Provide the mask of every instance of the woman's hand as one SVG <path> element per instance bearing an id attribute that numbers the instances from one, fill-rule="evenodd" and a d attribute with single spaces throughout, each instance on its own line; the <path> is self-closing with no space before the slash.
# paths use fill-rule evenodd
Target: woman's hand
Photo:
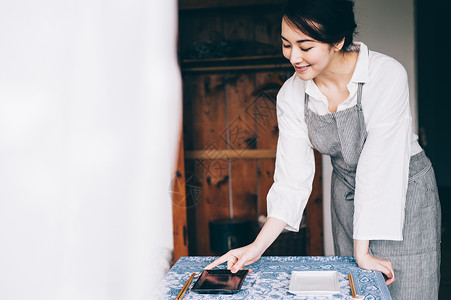
<path id="1" fill-rule="evenodd" d="M 395 277 L 393 268 L 392 264 L 389 259 L 380 258 L 372 256 L 368 253 L 369 241 L 361 240 L 354 240 L 354 255 L 357 263 L 359 267 L 363 269 L 379 271 L 383 273 L 387 277 L 386 281 L 386 285 L 389 285 L 395 281 Z"/>
<path id="2" fill-rule="evenodd" d="M 231 270 L 232 273 L 235 273 L 242 268 L 255 262 L 261 257 L 263 251 L 253 243 L 243 247 L 231 250 L 204 268 L 205 269 L 211 269 L 227 261 L 227 269 Z"/>
<path id="3" fill-rule="evenodd" d="M 358 259 L 356 257 L 356 261 L 360 268 L 371 270 L 379 271 L 383 273 L 387 277 L 386 281 L 386 285 L 389 285 L 395 281 L 395 277 L 393 267 L 391 262 L 387 259 L 375 257 L 367 253 L 367 254 L 363 256 Z"/>
<path id="4" fill-rule="evenodd" d="M 244 247 L 231 250 L 204 268 L 205 269 L 211 269 L 222 263 L 227 262 L 227 269 L 230 269 L 232 273 L 235 273 L 242 268 L 255 262 L 259 259 L 264 252 L 273 242 L 282 231 L 286 225 L 285 222 L 276 218 L 268 217 L 263 227 L 254 242 Z"/>

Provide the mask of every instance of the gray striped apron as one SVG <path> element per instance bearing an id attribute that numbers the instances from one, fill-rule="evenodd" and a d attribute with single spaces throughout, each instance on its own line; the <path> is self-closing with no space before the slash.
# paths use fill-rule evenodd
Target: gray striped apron
<path id="1" fill-rule="evenodd" d="M 409 169 L 409 179 L 405 210 L 405 221 L 403 231 L 403 241 L 376 240 L 370 241 L 370 253 L 376 257 L 387 258 L 392 262 L 395 274 L 395 282 L 388 287 L 394 300 L 403 299 L 410 300 L 437 299 L 440 276 L 440 240 L 441 212 L 434 172 L 430 161 L 423 151 L 411 157 Z M 361 102 L 363 82 L 358 84 L 357 104 L 347 109 L 324 115 L 315 114 L 308 107 L 309 96 L 305 92 L 305 119 L 308 129 L 309 138 L 313 147 L 324 155 L 329 155 L 333 166 L 331 204 L 332 221 L 335 255 L 344 256 L 353 256 L 353 224 L 355 179 L 357 164 L 367 136 Z"/>

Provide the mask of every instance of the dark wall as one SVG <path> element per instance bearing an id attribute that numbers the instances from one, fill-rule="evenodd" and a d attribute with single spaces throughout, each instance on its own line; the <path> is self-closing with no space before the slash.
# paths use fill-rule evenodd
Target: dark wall
<path id="1" fill-rule="evenodd" d="M 437 0 L 416 0 L 416 41 L 417 57 L 418 109 L 420 142 L 431 160 L 435 169 L 438 184 L 440 189 L 451 189 L 451 72 L 451 1 Z"/>

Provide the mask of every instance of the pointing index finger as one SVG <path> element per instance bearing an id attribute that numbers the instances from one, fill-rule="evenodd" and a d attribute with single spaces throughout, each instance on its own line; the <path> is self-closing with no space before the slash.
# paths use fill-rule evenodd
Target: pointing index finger
<path id="1" fill-rule="evenodd" d="M 211 269 L 227 261 L 228 259 L 226 255 L 224 255 L 220 257 L 205 267 L 204 266 L 204 270 Z"/>

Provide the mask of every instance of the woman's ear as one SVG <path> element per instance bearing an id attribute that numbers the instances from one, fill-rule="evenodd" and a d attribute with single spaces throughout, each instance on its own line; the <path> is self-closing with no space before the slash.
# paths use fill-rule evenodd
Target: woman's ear
<path id="1" fill-rule="evenodd" d="M 344 38 L 339 42 L 334 44 L 334 48 L 336 52 L 338 52 L 342 50 L 345 40 L 345 38 Z"/>

